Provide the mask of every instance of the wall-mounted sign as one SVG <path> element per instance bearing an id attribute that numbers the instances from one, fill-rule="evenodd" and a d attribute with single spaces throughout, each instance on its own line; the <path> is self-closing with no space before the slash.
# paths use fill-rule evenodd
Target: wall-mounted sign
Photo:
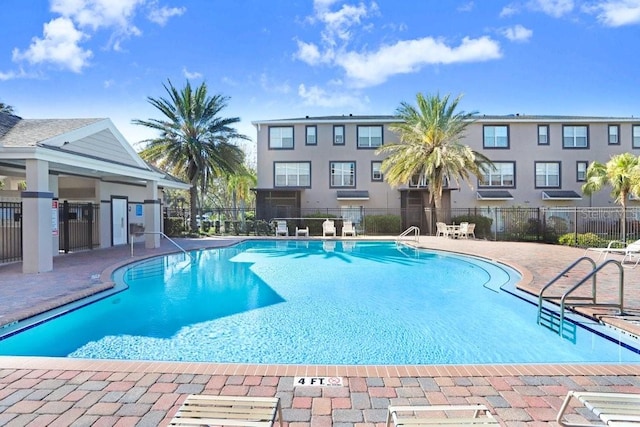
<path id="1" fill-rule="evenodd" d="M 52 200 L 52 213 L 51 211 L 52 219 L 52 232 L 53 236 L 57 236 L 59 232 L 58 204 L 58 200 Z"/>

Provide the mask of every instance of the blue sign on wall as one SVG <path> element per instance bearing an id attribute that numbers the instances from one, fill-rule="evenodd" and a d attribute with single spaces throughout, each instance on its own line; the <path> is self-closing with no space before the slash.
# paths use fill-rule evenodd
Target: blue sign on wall
<path id="1" fill-rule="evenodd" d="M 135 215 L 139 217 L 141 217 L 143 214 L 143 205 L 141 204 L 136 204 Z"/>

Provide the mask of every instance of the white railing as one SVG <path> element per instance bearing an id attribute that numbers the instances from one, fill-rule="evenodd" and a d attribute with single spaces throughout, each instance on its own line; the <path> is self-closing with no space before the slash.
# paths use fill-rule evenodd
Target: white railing
<path id="1" fill-rule="evenodd" d="M 411 226 L 403 232 L 397 237 L 396 242 L 401 242 L 402 238 L 407 236 L 413 233 L 413 238 L 417 243 L 419 240 L 420 232 L 420 228 L 416 226 Z"/>
<path id="2" fill-rule="evenodd" d="M 162 232 L 153 232 L 139 231 L 134 233 L 130 236 L 131 246 L 131 257 L 134 257 L 134 239 L 132 238 L 134 235 L 139 236 L 145 234 L 156 234 L 160 235 L 165 238 L 175 246 L 181 251 L 193 262 L 193 257 L 183 248 L 177 243 Z"/>

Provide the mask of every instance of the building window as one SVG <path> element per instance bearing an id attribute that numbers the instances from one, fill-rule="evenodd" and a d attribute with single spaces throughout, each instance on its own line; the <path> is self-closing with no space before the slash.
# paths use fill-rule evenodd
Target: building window
<path id="1" fill-rule="evenodd" d="M 495 125 L 484 125 L 484 133 L 483 148 L 509 148 L 509 131 L 508 126 L 504 125 L 497 126 Z"/>
<path id="2" fill-rule="evenodd" d="M 292 149 L 294 146 L 294 127 L 269 127 L 269 149 Z"/>
<path id="3" fill-rule="evenodd" d="M 549 126 L 547 125 L 538 125 L 538 145 L 549 145 Z"/>
<path id="4" fill-rule="evenodd" d="M 632 148 L 640 148 L 640 125 L 633 125 L 632 128 Z"/>
<path id="5" fill-rule="evenodd" d="M 608 125 L 608 144 L 611 145 L 616 145 L 620 144 L 619 135 L 619 125 Z"/>
<path id="6" fill-rule="evenodd" d="M 314 126 L 306 126 L 305 139 L 306 146 L 307 145 L 316 145 L 317 143 L 317 128 L 314 124 Z"/>
<path id="7" fill-rule="evenodd" d="M 335 125 L 333 129 L 333 133 L 334 137 L 333 140 L 334 145 L 344 145 L 345 143 L 345 129 L 343 125 Z"/>
<path id="8" fill-rule="evenodd" d="M 378 126 L 358 126 L 357 131 L 358 148 L 375 148 L 379 147 L 383 144 L 382 137 L 382 126 L 376 125 Z"/>
<path id="9" fill-rule="evenodd" d="M 576 166 L 576 180 L 579 182 L 585 182 L 586 180 L 586 174 L 588 166 L 588 162 L 586 161 L 577 161 Z"/>
<path id="10" fill-rule="evenodd" d="M 355 187 L 355 162 L 330 162 L 330 187 Z"/>
<path id="11" fill-rule="evenodd" d="M 515 187 L 515 162 L 494 162 L 493 167 L 490 165 L 486 165 L 479 181 L 479 186 L 484 187 Z"/>
<path id="12" fill-rule="evenodd" d="M 382 162 L 378 161 L 372 161 L 371 164 L 371 180 L 374 181 L 383 181 L 383 175 L 381 171 L 381 166 Z"/>
<path id="13" fill-rule="evenodd" d="M 576 126 L 570 125 L 571 126 L 565 125 L 567 126 L 563 126 L 563 148 L 588 148 L 588 126 L 584 125 L 580 125 Z"/>
<path id="14" fill-rule="evenodd" d="M 311 187 L 310 176 L 311 162 L 276 162 L 274 165 L 274 187 Z"/>
<path id="15" fill-rule="evenodd" d="M 560 162 L 535 162 L 535 184 L 536 188 L 560 188 Z"/>

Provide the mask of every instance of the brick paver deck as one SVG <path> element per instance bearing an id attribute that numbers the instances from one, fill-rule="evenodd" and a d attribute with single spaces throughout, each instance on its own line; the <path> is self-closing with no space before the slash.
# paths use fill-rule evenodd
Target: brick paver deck
<path id="1" fill-rule="evenodd" d="M 251 396 L 280 396 L 283 405 L 285 426 L 383 426 L 388 404 L 453 404 L 482 403 L 489 407 L 504 426 L 555 425 L 554 419 L 566 392 L 572 390 L 640 393 L 640 366 L 632 364 L 578 365 L 364 366 L 325 366 L 259 365 L 89 360 L 25 357 L 0 357 L 0 425 L 17 426 L 148 426 L 165 425 L 189 393 L 200 393 Z M 0 266 L 0 326 L 110 286 L 110 274 L 115 267 L 132 260 L 128 248 L 119 247 L 56 257 L 53 272 L 34 275 L 22 275 L 19 264 Z M 523 273 L 522 286 L 534 293 L 563 268 L 583 254 L 583 250 L 542 244 L 455 240 L 443 238 L 421 237 L 420 246 L 474 254 L 511 264 Z M 640 269 L 625 269 L 627 313 L 622 317 L 603 311 L 604 320 L 618 322 L 635 333 L 640 319 Z M 344 378 L 344 387 L 295 387 L 294 376 L 339 376 Z M 615 293 L 615 272 L 606 272 L 599 281 L 603 298 L 611 298 Z M 200 239 L 180 241 L 187 248 L 229 244 L 229 240 Z M 134 259 L 173 250 L 166 241 L 161 249 L 149 250 L 136 246 Z M 574 421 L 594 421 L 587 411 L 577 408 L 571 415 Z"/>

